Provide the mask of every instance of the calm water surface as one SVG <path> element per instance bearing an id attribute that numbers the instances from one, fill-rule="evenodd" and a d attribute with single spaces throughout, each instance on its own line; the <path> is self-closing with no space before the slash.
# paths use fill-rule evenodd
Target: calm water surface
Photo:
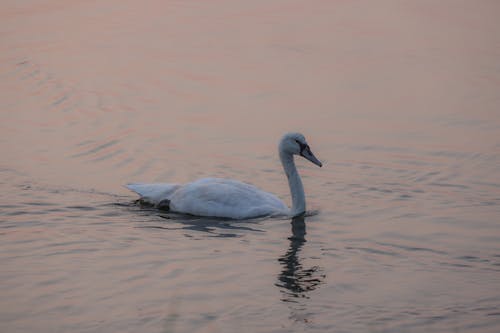
<path id="1" fill-rule="evenodd" d="M 498 332 L 500 325 L 500 37 L 499 5 L 494 2 L 421 1 L 393 2 L 220 1 L 216 3 L 200 1 L 6 1 L 0 5 L 0 187 L 0 332 Z M 305 218 L 230 221 L 178 216 L 134 205 L 135 196 L 121 186 L 128 182 L 183 182 L 206 176 L 228 177 L 250 182 L 291 202 L 277 154 L 277 143 L 284 131 L 302 131 L 325 167 L 317 168 L 303 159 L 297 161 L 304 183 L 310 212 Z"/>

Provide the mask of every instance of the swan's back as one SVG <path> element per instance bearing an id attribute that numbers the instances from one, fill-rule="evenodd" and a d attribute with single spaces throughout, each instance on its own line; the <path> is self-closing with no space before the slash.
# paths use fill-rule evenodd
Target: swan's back
<path id="1" fill-rule="evenodd" d="M 204 178 L 180 187 L 175 191 L 170 198 L 170 208 L 174 211 L 188 213 L 194 215 L 220 217 L 242 219 L 270 215 L 277 215 L 288 214 L 288 207 L 277 197 L 270 193 L 264 192 L 252 185 L 237 181 L 228 179 L 210 178 Z"/>

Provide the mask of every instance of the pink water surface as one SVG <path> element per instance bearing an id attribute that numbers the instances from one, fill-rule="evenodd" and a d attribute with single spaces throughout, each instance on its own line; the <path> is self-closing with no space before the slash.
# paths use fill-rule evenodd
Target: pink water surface
<path id="1" fill-rule="evenodd" d="M 0 332 L 497 332 L 500 325 L 500 49 L 500 5 L 494 1 L 205 1 L 4 1 L 0 5 L 0 115 Z M 132 202 L 137 197 L 121 186 L 128 182 L 185 182 L 205 176 L 228 177 L 252 183 L 290 202 L 289 190 L 277 154 L 277 141 L 286 131 L 302 131 L 324 166 L 320 169 L 300 159 L 297 163 L 304 183 L 310 213 L 303 219 L 262 219 L 240 222 L 184 217 L 139 207 Z"/>

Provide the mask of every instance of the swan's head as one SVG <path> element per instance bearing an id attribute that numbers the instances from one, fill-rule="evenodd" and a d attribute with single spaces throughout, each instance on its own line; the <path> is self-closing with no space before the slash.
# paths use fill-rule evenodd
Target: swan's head
<path id="1" fill-rule="evenodd" d="M 322 166 L 322 163 L 315 157 L 306 141 L 304 136 L 299 133 L 286 133 L 282 138 L 280 142 L 279 147 L 280 153 L 284 153 L 292 155 L 299 155 L 305 158 L 320 167 Z"/>

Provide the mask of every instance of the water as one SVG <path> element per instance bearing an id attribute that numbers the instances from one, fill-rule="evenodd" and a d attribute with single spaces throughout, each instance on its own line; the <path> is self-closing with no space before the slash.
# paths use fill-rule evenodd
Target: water
<path id="1" fill-rule="evenodd" d="M 497 3 L 417 2 L 334 2 L 314 3 L 295 1 L 252 2 L 152 1 L 63 2 L 3 1 L 0 13 L 0 153 L 0 282 L 0 332 L 497 332 L 500 325 L 500 156 L 500 28 Z M 250 182 L 291 202 L 276 151 L 280 136 L 291 129 L 303 132 L 324 167 L 320 169 L 304 160 L 297 161 L 304 184 L 310 213 L 304 219 L 259 219 L 242 222 L 182 217 L 134 205 L 135 196 L 121 186 L 128 182 L 183 182 L 205 176 L 228 177 Z"/>

